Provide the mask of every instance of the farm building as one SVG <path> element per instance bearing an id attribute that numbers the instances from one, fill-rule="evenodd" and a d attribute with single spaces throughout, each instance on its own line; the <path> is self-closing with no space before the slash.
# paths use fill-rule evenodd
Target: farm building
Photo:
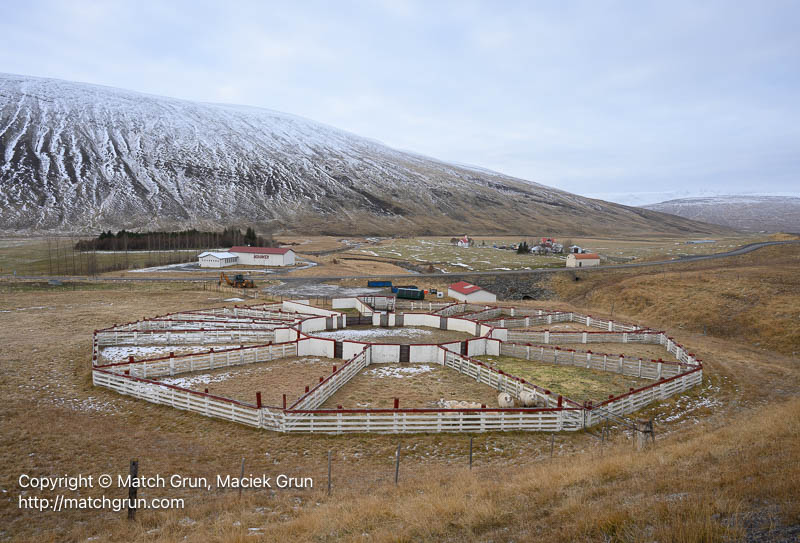
<path id="1" fill-rule="evenodd" d="M 576 254 L 572 253 L 567 256 L 566 263 L 566 267 L 573 267 L 577 268 L 582 267 L 591 267 L 600 265 L 600 258 L 598 254 L 594 253 L 590 253 Z"/>
<path id="2" fill-rule="evenodd" d="M 238 263 L 238 256 L 229 252 L 202 252 L 198 257 L 198 261 L 201 268 L 220 268 L 232 265 Z"/>
<path id="3" fill-rule="evenodd" d="M 285 248 L 276 248 L 237 246 L 232 248 L 228 251 L 238 257 L 238 263 L 244 265 L 267 266 L 290 266 L 295 264 L 295 254 L 293 250 Z"/>
<path id="4" fill-rule="evenodd" d="M 448 288 L 448 296 L 463 302 L 496 302 L 496 295 L 483 289 L 476 285 L 471 284 L 465 281 L 462 281 L 452 284 Z"/>

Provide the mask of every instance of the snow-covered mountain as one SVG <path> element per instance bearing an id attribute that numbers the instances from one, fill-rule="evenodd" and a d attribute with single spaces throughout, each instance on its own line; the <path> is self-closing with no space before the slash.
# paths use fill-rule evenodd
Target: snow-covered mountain
<path id="1" fill-rule="evenodd" d="M 787 196 L 740 195 L 688 198 L 671 200 L 646 206 L 645 208 L 672 214 L 694 220 L 726 226 L 739 230 L 759 232 L 783 232 L 800 233 L 800 198 Z"/>
<path id="2" fill-rule="evenodd" d="M 308 233 L 353 234 L 527 232 L 559 232 L 569 234 L 599 234 L 615 232 L 709 232 L 717 228 L 662 214 L 581 197 L 490 171 L 444 163 L 431 158 L 394 150 L 377 142 L 302 118 L 260 108 L 191 102 L 82 83 L 5 74 L 0 74 L 0 230 L 89 232 L 109 228 L 137 228 L 210 227 L 253 224 L 267 231 L 293 230 Z"/>

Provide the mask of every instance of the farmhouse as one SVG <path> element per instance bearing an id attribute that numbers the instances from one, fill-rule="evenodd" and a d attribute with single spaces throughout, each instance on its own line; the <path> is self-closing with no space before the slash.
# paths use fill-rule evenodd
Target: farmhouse
<path id="1" fill-rule="evenodd" d="M 295 254 L 293 250 L 284 248 L 249 247 L 247 246 L 235 246 L 228 251 L 238 257 L 238 264 L 246 265 L 265 266 L 290 266 L 295 264 Z"/>
<path id="2" fill-rule="evenodd" d="M 448 296 L 463 302 L 496 302 L 496 295 L 483 289 L 480 287 L 461 280 L 460 282 L 452 284 L 448 287 Z"/>
<path id="3" fill-rule="evenodd" d="M 238 260 L 238 256 L 229 252 L 203 252 L 198 257 L 199 264 L 201 268 L 221 268 L 235 264 Z"/>
<path id="4" fill-rule="evenodd" d="M 591 267 L 600 265 L 600 258 L 598 254 L 594 253 L 588 253 L 578 254 L 572 253 L 567 256 L 566 263 L 566 267 Z"/>

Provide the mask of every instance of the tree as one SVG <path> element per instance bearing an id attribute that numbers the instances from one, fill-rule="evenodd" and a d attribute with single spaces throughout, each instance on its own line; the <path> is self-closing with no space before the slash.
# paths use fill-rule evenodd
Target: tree
<path id="1" fill-rule="evenodd" d="M 248 245 L 255 245 L 257 240 L 257 237 L 253 228 L 252 227 L 248 227 L 246 231 L 246 233 L 244 237 L 244 242 Z"/>
<path id="2" fill-rule="evenodd" d="M 520 254 L 526 254 L 530 253 L 530 248 L 526 241 L 522 241 L 519 245 L 517 249 L 517 253 Z"/>

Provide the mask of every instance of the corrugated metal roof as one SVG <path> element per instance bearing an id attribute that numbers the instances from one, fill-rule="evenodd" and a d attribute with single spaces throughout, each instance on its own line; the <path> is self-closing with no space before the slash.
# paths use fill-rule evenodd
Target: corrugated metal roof
<path id="1" fill-rule="evenodd" d="M 220 259 L 234 258 L 238 258 L 237 255 L 233 254 L 229 252 L 203 252 L 197 257 L 199 258 L 207 256 L 213 256 Z"/>
<path id="2" fill-rule="evenodd" d="M 484 289 L 476 285 L 471 284 L 465 281 L 461 281 L 450 285 L 449 288 L 457 292 L 467 295 Z"/>

